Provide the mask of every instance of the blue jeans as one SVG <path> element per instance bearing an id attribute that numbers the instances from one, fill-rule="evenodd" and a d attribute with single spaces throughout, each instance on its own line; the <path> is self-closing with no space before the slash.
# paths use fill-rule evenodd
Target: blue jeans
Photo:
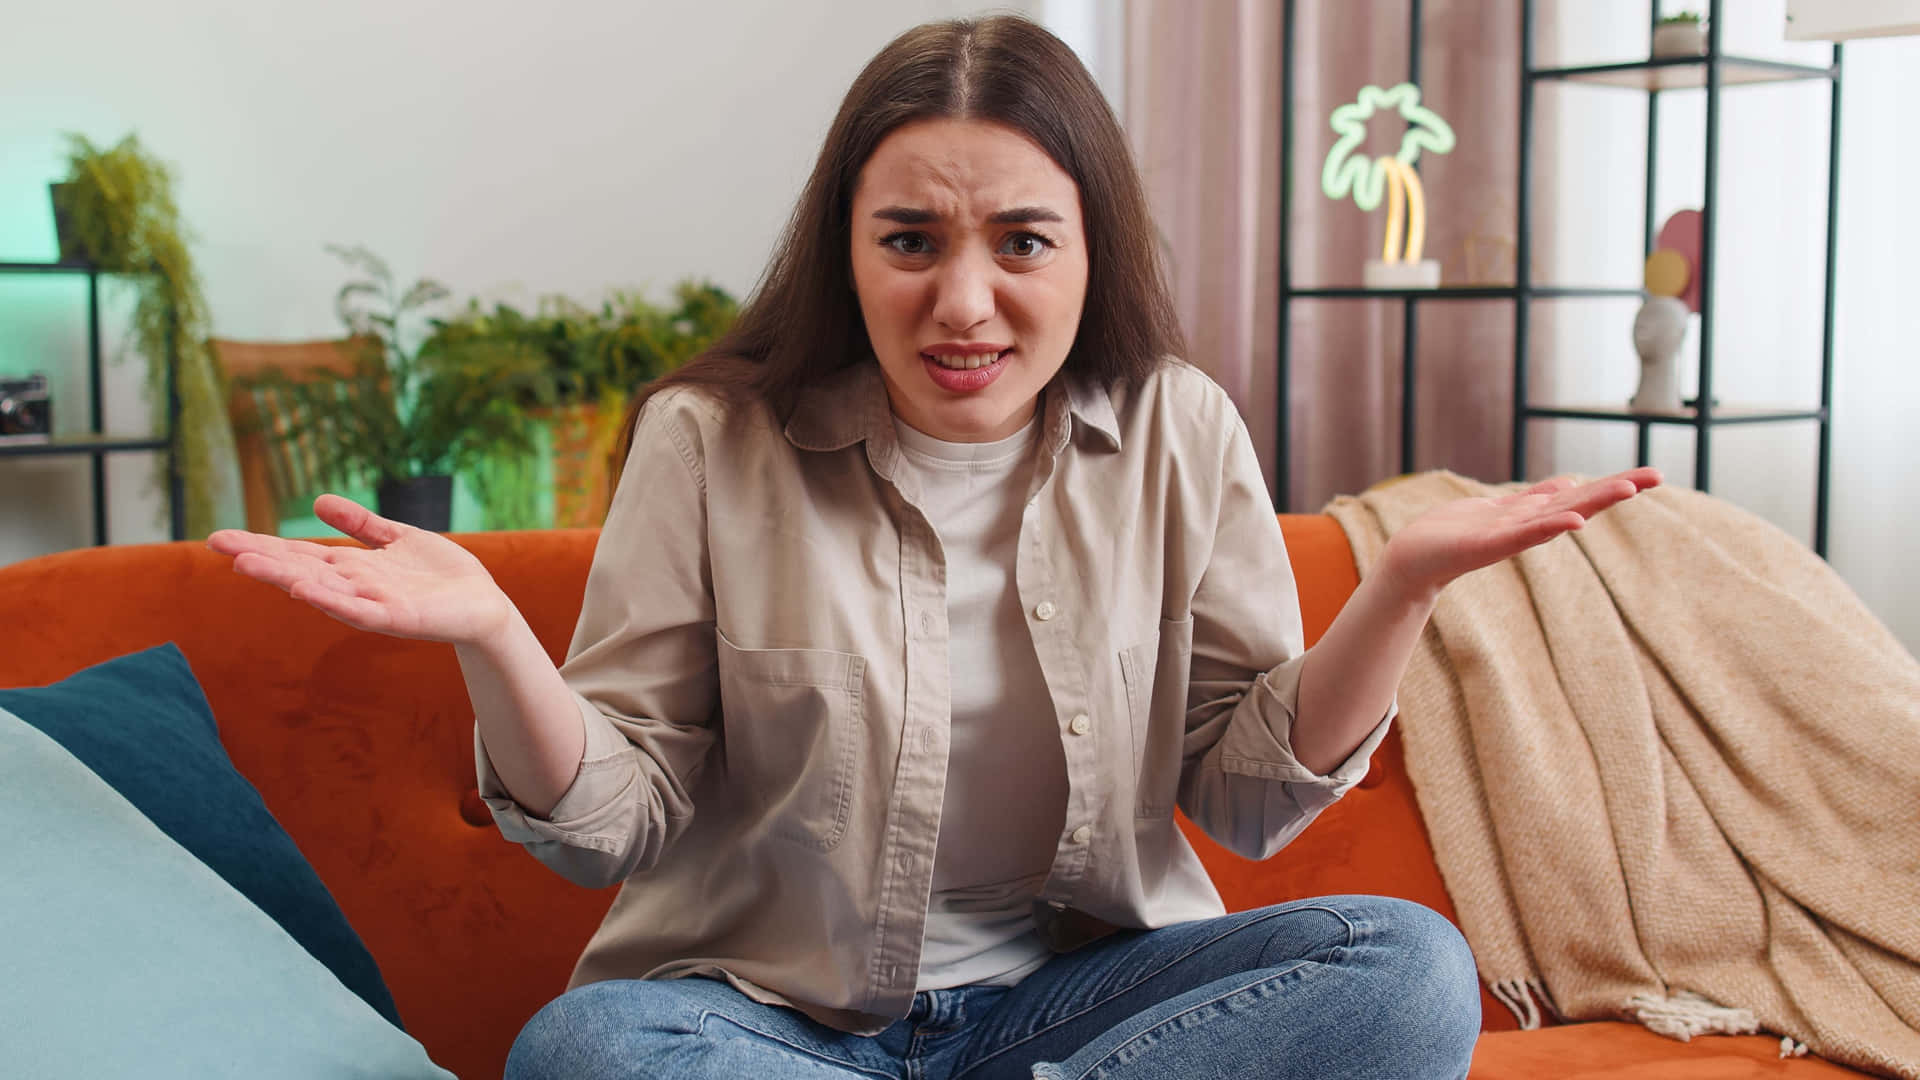
<path id="1" fill-rule="evenodd" d="M 521 1032 L 506 1063 L 508 1080 L 639 1078 L 714 1080 L 863 1077 L 893 1080 L 1084 1080 L 1190 1080 L 1197 1077 L 1401 1078 L 1431 1080 L 1465 1077 L 1480 1025 L 1479 992 L 1473 959 L 1463 938 L 1446 919 L 1415 903 L 1379 897 L 1345 896 L 1304 900 L 1154 930 L 1121 932 L 1054 959 L 1013 988 L 974 986 L 916 993 L 909 1015 L 873 1037 L 844 1034 L 788 1009 L 758 1004 L 717 979 L 616 980 L 577 987 L 549 1004 Z"/>

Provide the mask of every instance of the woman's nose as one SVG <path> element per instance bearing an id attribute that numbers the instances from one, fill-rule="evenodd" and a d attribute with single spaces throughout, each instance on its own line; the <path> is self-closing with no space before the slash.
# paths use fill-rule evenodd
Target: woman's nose
<path id="1" fill-rule="evenodd" d="M 991 319 L 995 308 L 993 278 L 996 269 L 990 258 L 962 252 L 948 260 L 939 277 L 933 315 L 936 322 L 948 331 L 963 331 Z"/>

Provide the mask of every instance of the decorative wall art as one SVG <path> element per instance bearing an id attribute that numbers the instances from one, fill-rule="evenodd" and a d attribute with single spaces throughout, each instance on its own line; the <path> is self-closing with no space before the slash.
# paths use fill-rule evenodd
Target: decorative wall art
<path id="1" fill-rule="evenodd" d="M 1440 283 L 1440 263 L 1423 257 L 1427 217 L 1425 191 L 1415 167 L 1423 150 L 1441 155 L 1453 149 L 1456 139 L 1450 126 L 1422 103 L 1419 88 L 1409 82 L 1385 89 L 1372 85 L 1362 86 L 1356 101 L 1333 110 L 1330 123 L 1338 137 L 1323 166 L 1322 187 L 1328 197 L 1340 201 L 1350 197 L 1362 211 L 1372 212 L 1386 196 L 1388 217 L 1380 258 L 1367 260 L 1363 268 L 1363 284 L 1369 288 L 1437 288 Z M 1381 110 L 1395 110 L 1409 125 L 1396 153 L 1366 160 L 1353 154 L 1366 140 L 1368 121 Z"/>

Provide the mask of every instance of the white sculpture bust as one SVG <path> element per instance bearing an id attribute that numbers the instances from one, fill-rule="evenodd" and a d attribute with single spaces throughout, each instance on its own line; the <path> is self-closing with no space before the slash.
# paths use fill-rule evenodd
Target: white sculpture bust
<path id="1" fill-rule="evenodd" d="M 1679 353 L 1686 336 L 1690 311 L 1685 303 L 1674 297 L 1657 295 L 1646 298 L 1635 319 L 1632 333 L 1633 343 L 1641 361 L 1641 377 L 1638 389 L 1628 407 L 1635 412 L 1669 412 L 1682 410 L 1683 406 L 1679 386 Z"/>

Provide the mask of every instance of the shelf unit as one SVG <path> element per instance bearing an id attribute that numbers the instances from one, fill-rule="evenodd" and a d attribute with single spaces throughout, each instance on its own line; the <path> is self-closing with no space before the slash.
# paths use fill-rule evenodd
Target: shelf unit
<path id="1" fill-rule="evenodd" d="M 83 456 L 90 458 L 93 532 L 95 547 L 108 544 L 107 526 L 105 457 L 112 453 L 164 451 L 167 455 L 170 532 L 175 541 L 185 537 L 183 483 L 175 437 L 179 429 L 180 405 L 177 387 L 178 348 L 169 334 L 166 364 L 167 421 L 165 434 L 156 437 L 122 438 L 101 433 L 104 421 L 100 281 L 105 272 L 90 264 L 76 261 L 52 262 L 0 262 L 0 275 L 83 275 L 87 283 L 89 430 L 80 434 L 56 435 L 42 441 L 16 441 L 0 439 L 0 459 L 19 457 Z"/>
<path id="2" fill-rule="evenodd" d="M 1695 431 L 1694 488 L 1709 488 L 1712 429 L 1721 425 L 1810 421 L 1819 425 L 1813 549 L 1826 554 L 1831 456 L 1836 224 L 1842 47 L 1834 44 L 1829 65 L 1820 66 L 1729 55 L 1722 50 L 1723 0 L 1710 0 L 1707 52 L 1700 56 L 1547 68 L 1535 66 L 1536 0 L 1523 0 L 1519 100 L 1519 161 L 1514 284 L 1386 290 L 1351 287 L 1296 287 L 1293 282 L 1288 225 L 1292 205 L 1296 0 L 1285 0 L 1282 39 L 1280 265 L 1279 297 L 1276 507 L 1293 511 L 1287 464 L 1290 458 L 1291 304 L 1297 300 L 1384 300 L 1402 303 L 1401 472 L 1415 472 L 1414 449 L 1418 347 L 1417 308 L 1424 301 L 1513 299 L 1514 305 L 1513 414 L 1511 480 L 1525 479 L 1528 423 L 1537 420 L 1579 420 L 1630 423 L 1637 427 L 1637 464 L 1648 464 L 1654 425 L 1690 426 Z M 1701 285 L 1698 396 L 1684 412 L 1634 412 L 1622 407 L 1536 405 L 1528 395 L 1527 363 L 1531 304 L 1537 300 L 1642 297 L 1640 288 L 1598 288 L 1537 285 L 1531 279 L 1532 144 L 1535 90 L 1543 81 L 1620 88 L 1647 94 L 1647 144 L 1643 214 L 1644 254 L 1650 254 L 1655 244 L 1654 194 L 1660 92 L 1677 89 L 1706 90 L 1705 183 L 1701 202 L 1703 242 L 1698 274 Z M 1719 408 L 1713 393 L 1713 300 L 1721 93 L 1728 87 L 1796 80 L 1827 82 L 1831 86 L 1820 402 L 1816 408 Z M 1409 0 L 1409 83 L 1421 82 L 1422 1 Z M 1658 0 L 1653 0 L 1649 28 L 1658 22 Z"/>

